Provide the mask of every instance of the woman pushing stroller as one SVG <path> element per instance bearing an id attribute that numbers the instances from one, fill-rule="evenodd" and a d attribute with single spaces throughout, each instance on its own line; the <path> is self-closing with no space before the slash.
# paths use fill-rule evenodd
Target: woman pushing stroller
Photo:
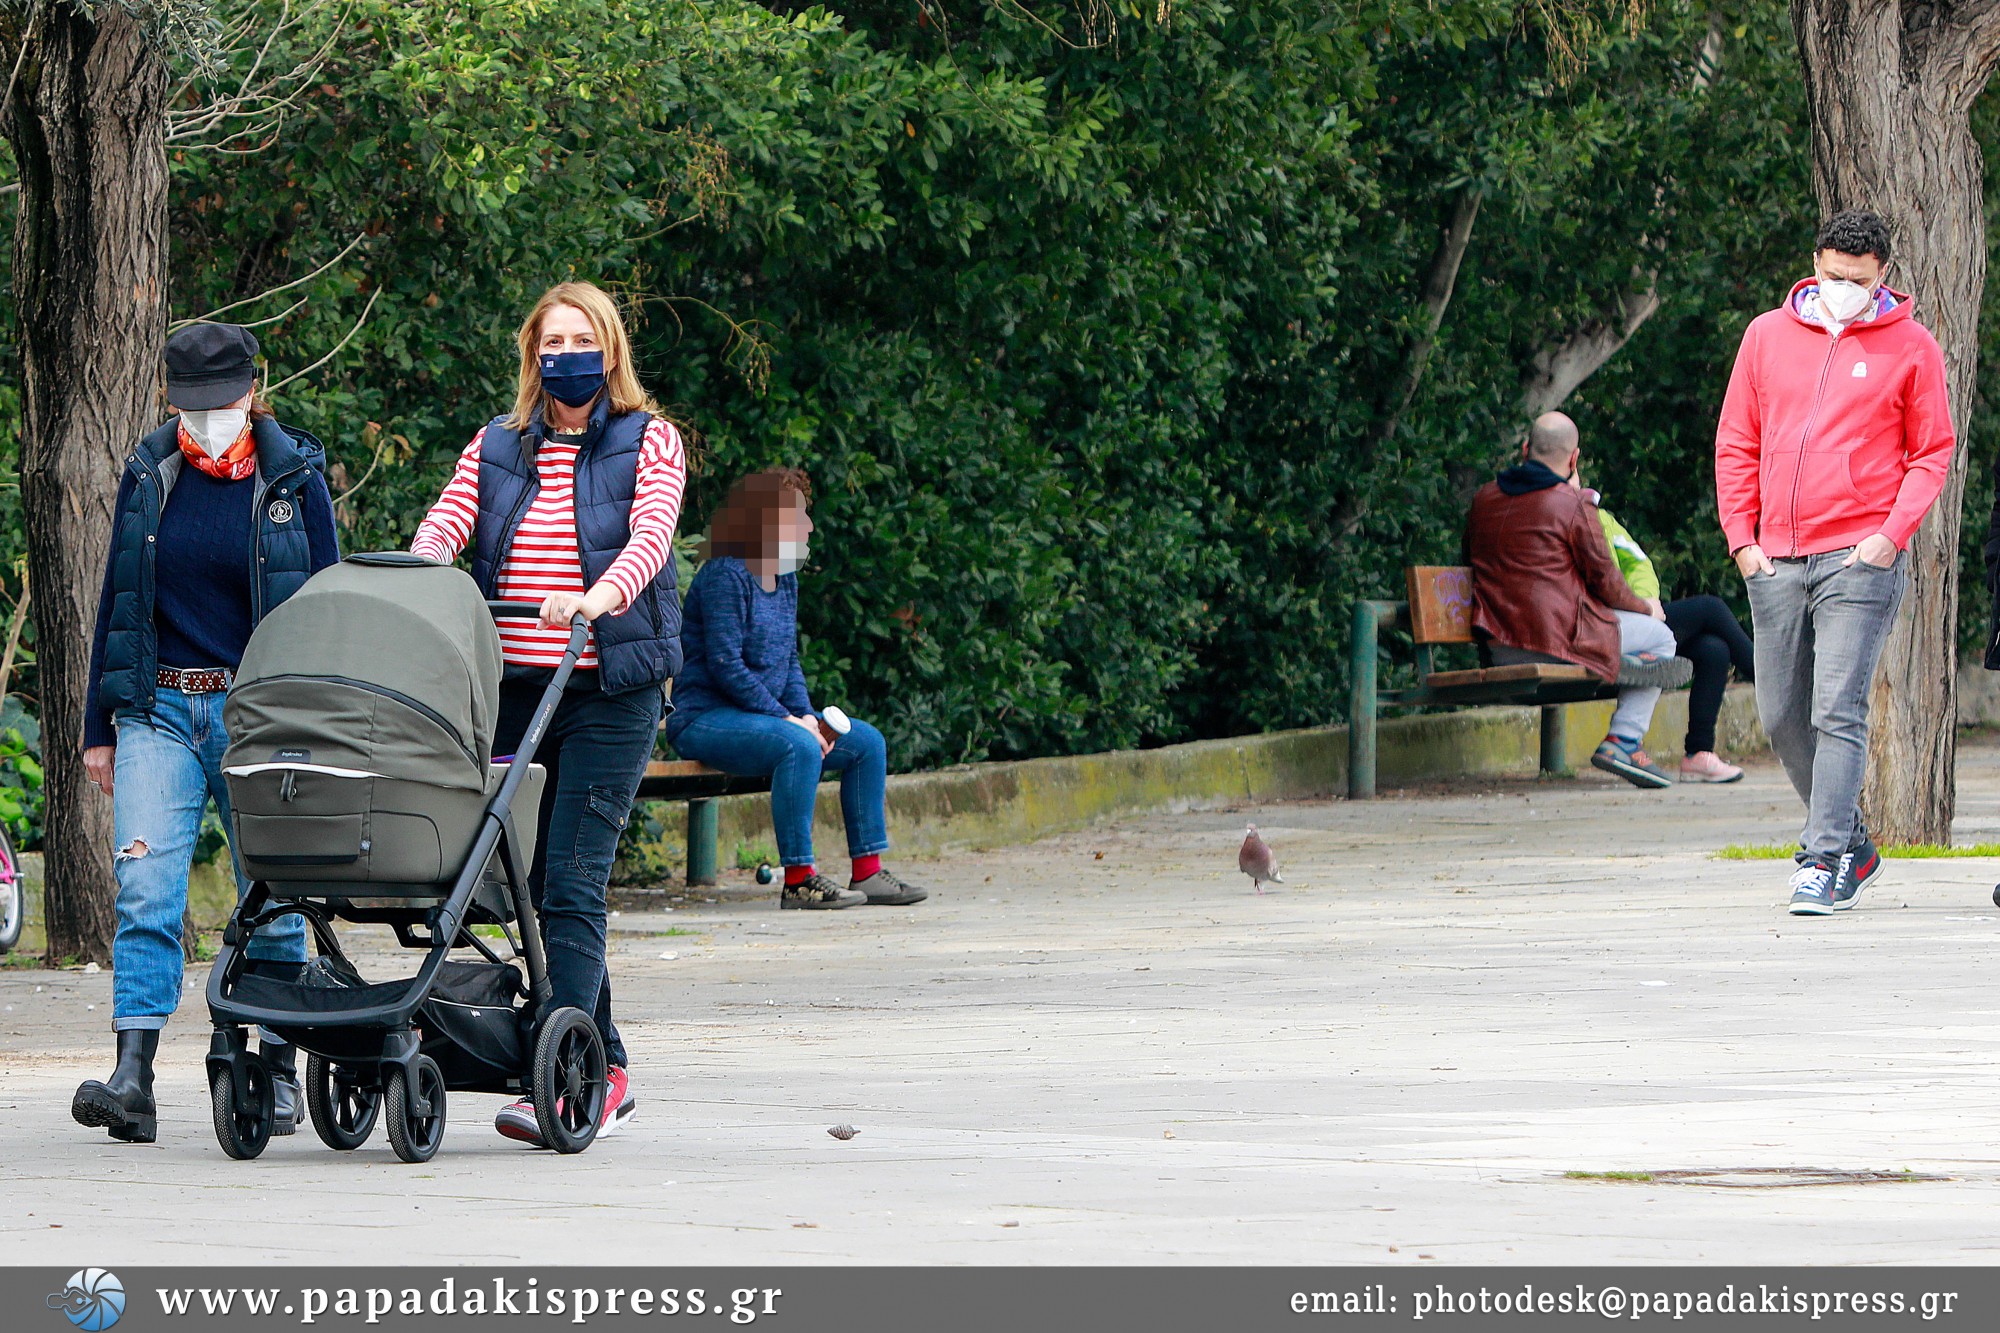
<path id="1" fill-rule="evenodd" d="M 446 564 L 470 546 L 473 577 L 488 599 L 540 603 L 540 620 L 502 618 L 498 623 L 505 664 L 495 749 L 503 754 L 517 747 L 564 651 L 573 614 L 592 622 L 591 637 L 535 756 L 548 772 L 530 881 L 546 947 L 555 1003 L 594 1015 L 611 1065 L 600 1137 L 628 1124 L 636 1110 L 626 1069 L 627 1056 L 614 1025 L 606 960 L 606 887 L 616 847 L 652 749 L 663 708 L 663 687 L 680 668 L 680 608 L 672 547 L 687 472 L 682 436 L 638 383 L 626 326 L 612 298 L 591 283 L 571 282 L 554 286 L 539 299 L 518 332 L 519 364 L 514 408 L 475 435 L 411 544 L 412 553 Z M 508 1138 L 546 1147 L 530 1100 L 503 1107 L 495 1127 Z"/>

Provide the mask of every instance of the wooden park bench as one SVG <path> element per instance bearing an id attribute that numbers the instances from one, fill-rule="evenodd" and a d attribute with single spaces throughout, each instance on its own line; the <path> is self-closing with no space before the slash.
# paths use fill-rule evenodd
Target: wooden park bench
<path id="1" fill-rule="evenodd" d="M 1544 775 L 1568 774 L 1565 703 L 1617 697 L 1619 686 L 1600 681 L 1581 666 L 1569 664 L 1528 664 L 1445 671 L 1434 670 L 1434 648 L 1438 645 L 1475 643 L 1471 629 L 1472 583 L 1469 568 L 1420 566 L 1406 569 L 1408 601 L 1361 600 L 1355 604 L 1351 640 L 1349 798 L 1372 799 L 1376 790 L 1378 708 L 1384 704 L 1405 707 L 1448 707 L 1505 704 L 1541 706 L 1539 768 Z M 1415 648 L 1418 684 L 1409 690 L 1382 691 L 1377 684 L 1379 637 L 1384 626 L 1407 630 Z M 1676 687 L 1688 683 L 1692 665 L 1679 658 L 1648 670 L 1644 683 Z"/>
<path id="2" fill-rule="evenodd" d="M 656 759 L 648 763 L 637 792 L 637 799 L 683 801 L 688 802 L 686 883 L 691 886 L 708 886 L 717 883 L 718 796 L 770 791 L 770 782 L 767 778 L 735 777 L 692 760 Z"/>

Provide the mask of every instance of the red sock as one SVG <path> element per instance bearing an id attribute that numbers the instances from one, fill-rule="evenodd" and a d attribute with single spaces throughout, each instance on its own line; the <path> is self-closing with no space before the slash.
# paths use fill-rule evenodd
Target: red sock
<path id="1" fill-rule="evenodd" d="M 816 869 L 813 864 L 808 864 L 785 867 L 784 886 L 789 888 L 802 884 L 814 874 Z"/>
<path id="2" fill-rule="evenodd" d="M 852 859 L 852 880 L 858 881 L 871 877 L 881 871 L 881 859 L 878 853 Z"/>

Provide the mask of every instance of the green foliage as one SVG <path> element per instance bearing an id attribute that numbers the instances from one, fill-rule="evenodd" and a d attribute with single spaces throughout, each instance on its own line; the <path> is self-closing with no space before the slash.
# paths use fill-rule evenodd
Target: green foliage
<path id="1" fill-rule="evenodd" d="M 263 55 L 266 70 L 308 69 L 255 152 L 173 145 L 173 311 L 258 322 L 281 414 L 326 439 L 348 549 L 404 545 L 472 432 L 511 403 L 517 321 L 547 283 L 577 275 L 609 285 L 629 303 L 644 381 L 706 440 L 682 525 L 693 535 L 736 474 L 779 461 L 810 469 L 820 529 L 801 614 L 813 694 L 881 724 L 898 767 L 1137 745 L 1338 719 L 1346 693 L 1347 615 L 1356 596 L 1397 595 L 1405 564 L 1454 560 L 1465 499 L 1507 457 L 1524 425 L 1524 387 L 1554 351 L 1652 293 L 1658 309 L 1572 397 L 1591 481 L 1652 553 L 1672 594 L 1741 594 L 1715 529 L 1709 460 L 1716 409 L 1741 330 L 1804 270 L 1814 215 L 1795 53 L 1783 7 L 1753 4 L 1371 0 L 1342 7 L 1283 0 L 1091 3 L 861 0 L 840 10 L 741 0 L 354 0 L 312 9 Z M 1406 406 L 1398 390 L 1429 327 L 1423 292 L 1447 217 L 1471 193 L 1481 204 L 1451 299 Z M 268 32 L 286 12 L 281 0 L 219 0 L 222 27 Z M 0 561 L 19 553 L 18 494 L 0 489 Z M 1976 640 L 1986 618 L 1975 573 L 1961 622 Z M 0 416 L 18 420 L 18 389 L 0 369 Z M 1994 451 L 1982 413 L 1967 438 L 1982 459 Z M 248 47 L 222 59 L 239 77 L 259 55 Z M 1979 466 L 1967 504 L 1991 499 Z"/>
<path id="2" fill-rule="evenodd" d="M 40 847 L 43 827 L 44 805 L 40 723 L 25 710 L 18 698 L 10 696 L 0 702 L 0 822 L 17 850 L 35 850 Z"/>

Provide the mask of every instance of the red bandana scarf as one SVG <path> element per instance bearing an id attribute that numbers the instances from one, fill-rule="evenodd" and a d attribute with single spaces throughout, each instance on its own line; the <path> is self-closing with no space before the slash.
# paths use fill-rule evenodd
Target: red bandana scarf
<path id="1" fill-rule="evenodd" d="M 237 481 L 253 476 L 255 468 L 255 449 L 251 424 L 247 421 L 244 430 L 232 445 L 219 457 L 210 457 L 182 424 L 178 432 L 179 448 L 186 461 L 197 469 L 218 480 Z"/>

